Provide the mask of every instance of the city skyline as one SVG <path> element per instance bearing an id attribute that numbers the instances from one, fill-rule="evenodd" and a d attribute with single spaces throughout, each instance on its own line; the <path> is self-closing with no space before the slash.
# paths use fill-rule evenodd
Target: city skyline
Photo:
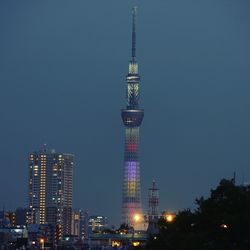
<path id="1" fill-rule="evenodd" d="M 120 220 L 122 170 L 123 158 L 123 126 L 119 117 L 120 109 L 124 104 L 125 75 L 130 54 L 130 9 L 137 4 L 140 10 L 138 24 L 140 49 L 138 53 L 143 80 L 143 97 L 141 105 L 148 111 L 141 128 L 143 136 L 141 143 L 142 187 L 142 207 L 147 208 L 147 190 L 155 178 L 160 191 L 160 209 L 177 210 L 194 206 L 193 202 L 194 198 L 204 194 L 223 177 L 232 177 L 235 170 L 237 182 L 250 181 L 250 143 L 249 92 L 250 38 L 248 30 L 250 19 L 248 12 L 249 4 L 245 2 L 224 1 L 205 3 L 196 3 L 189 1 L 137 1 L 116 2 L 111 0 L 104 3 L 100 2 L 85 3 L 78 1 L 69 4 L 65 1 L 45 2 L 41 3 L 16 1 L 16 5 L 6 2 L 0 2 L 0 30 L 2 34 L 0 44 L 0 81 L 1 85 L 0 100 L 1 123 L 0 127 L 1 149 L 0 201 L 10 210 L 27 204 L 26 196 L 28 175 L 27 166 L 27 157 L 30 152 L 41 147 L 45 143 L 61 152 L 72 152 L 76 156 L 74 183 L 74 207 L 88 210 L 94 214 L 103 214 L 112 219 L 111 223 L 119 224 Z"/>

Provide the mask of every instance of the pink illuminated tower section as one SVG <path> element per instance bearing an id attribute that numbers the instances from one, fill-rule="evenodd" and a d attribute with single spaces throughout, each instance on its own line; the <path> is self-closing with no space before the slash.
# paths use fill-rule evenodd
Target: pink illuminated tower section
<path id="1" fill-rule="evenodd" d="M 138 220 L 140 215 L 142 217 L 141 197 L 140 184 L 140 169 L 138 153 L 139 147 L 139 128 L 142 122 L 144 114 L 144 110 L 139 108 L 139 89 L 140 77 L 138 73 L 138 64 L 136 58 L 136 14 L 137 10 L 135 6 L 132 10 L 132 54 L 131 59 L 129 65 L 129 70 L 126 79 L 127 84 L 126 87 L 126 95 L 127 105 L 125 109 L 122 109 L 121 114 L 122 118 L 125 128 L 125 138 L 124 159 L 123 188 L 122 211 L 122 222 L 130 226 L 134 226 L 136 220 Z"/>

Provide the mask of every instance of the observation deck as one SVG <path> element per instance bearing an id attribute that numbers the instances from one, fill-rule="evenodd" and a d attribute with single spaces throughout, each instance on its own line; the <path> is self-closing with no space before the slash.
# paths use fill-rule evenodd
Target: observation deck
<path id="1" fill-rule="evenodd" d="M 136 110 L 130 109 L 122 109 L 121 111 L 121 115 L 123 122 L 126 127 L 139 127 L 141 125 L 144 115 L 144 110 L 142 109 L 134 109 Z"/>

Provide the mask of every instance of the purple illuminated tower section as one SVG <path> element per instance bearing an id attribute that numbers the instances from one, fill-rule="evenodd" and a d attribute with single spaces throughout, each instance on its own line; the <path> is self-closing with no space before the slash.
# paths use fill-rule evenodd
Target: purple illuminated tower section
<path id="1" fill-rule="evenodd" d="M 125 137 L 124 160 L 124 169 L 122 209 L 122 222 L 127 224 L 130 226 L 134 226 L 135 220 L 138 221 L 140 216 L 142 217 L 141 199 L 140 184 L 140 169 L 138 152 L 139 150 L 139 128 L 142 122 L 144 114 L 144 110 L 139 108 L 139 89 L 140 77 L 138 73 L 138 64 L 136 58 L 136 14 L 137 10 L 135 6 L 132 10 L 132 56 L 129 65 L 129 71 L 126 77 L 127 86 L 126 89 L 126 96 L 127 104 L 126 109 L 122 109 L 121 114 L 122 118 L 125 128 Z"/>

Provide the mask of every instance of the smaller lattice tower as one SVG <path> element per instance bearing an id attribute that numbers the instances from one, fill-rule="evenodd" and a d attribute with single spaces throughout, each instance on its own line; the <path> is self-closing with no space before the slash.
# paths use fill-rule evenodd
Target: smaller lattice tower
<path id="1" fill-rule="evenodd" d="M 153 180 L 151 189 L 150 187 L 149 189 L 148 206 L 149 207 L 148 214 L 148 220 L 149 222 L 159 218 L 158 205 L 159 207 L 159 190 L 156 186 L 156 184 L 155 180 Z"/>
<path id="2" fill-rule="evenodd" d="M 155 180 L 153 180 L 151 189 L 150 187 L 149 189 L 148 204 L 149 209 L 148 210 L 148 219 L 147 217 L 148 226 L 147 233 L 149 237 L 151 237 L 158 234 L 159 233 L 158 222 L 160 216 L 159 215 L 158 207 L 159 205 L 159 190 L 156 186 L 156 184 Z"/>

